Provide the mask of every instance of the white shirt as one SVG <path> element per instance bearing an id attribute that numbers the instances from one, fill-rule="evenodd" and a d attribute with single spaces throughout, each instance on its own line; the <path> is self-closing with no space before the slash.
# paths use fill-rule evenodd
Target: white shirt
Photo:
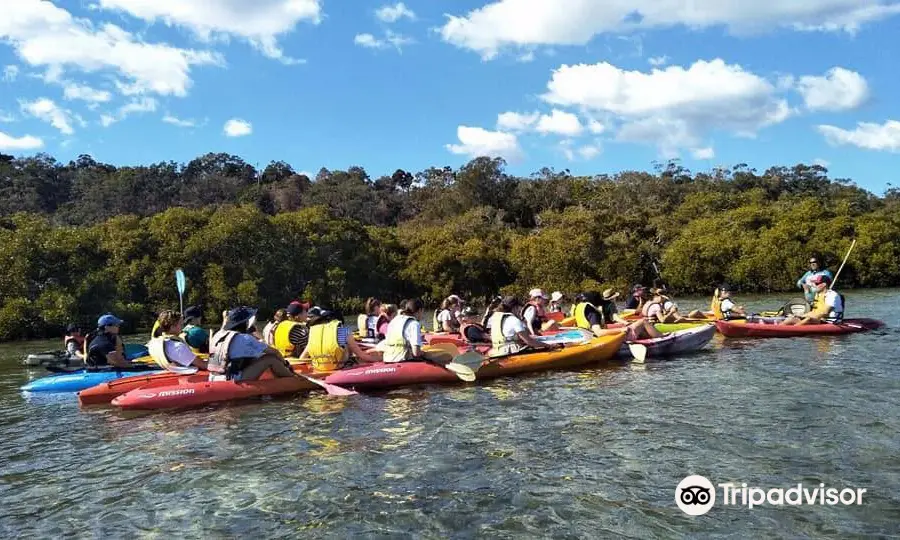
<path id="1" fill-rule="evenodd" d="M 727 314 L 735 308 L 735 303 L 729 298 L 728 298 L 721 300 L 720 307 L 723 314 Z"/>
<path id="2" fill-rule="evenodd" d="M 527 331 L 527 329 L 524 322 L 517 317 L 513 316 L 503 318 L 502 330 L 504 337 L 508 340 L 513 340 L 518 333 Z"/>
<path id="3" fill-rule="evenodd" d="M 403 331 L 404 337 L 407 342 L 412 345 L 417 345 L 421 347 L 424 343 L 421 331 L 421 323 L 417 320 L 413 318 L 406 325 Z M 389 324 L 386 334 L 390 335 L 397 324 L 404 324 L 407 319 L 397 316 Z"/>
<path id="4" fill-rule="evenodd" d="M 533 323 L 537 316 L 537 308 L 532 305 L 528 305 L 525 309 L 523 313 L 523 317 L 526 323 L 527 323 L 526 328 L 533 328 L 534 324 Z"/>
<path id="5" fill-rule="evenodd" d="M 167 339 L 164 343 L 166 358 L 172 363 L 174 363 L 184 367 L 190 366 L 197 356 L 194 353 L 187 344 L 175 340 Z"/>
<path id="6" fill-rule="evenodd" d="M 825 304 L 831 308 L 827 318 L 836 318 L 839 314 L 843 315 L 843 305 L 839 294 L 833 290 L 829 290 L 825 295 Z"/>
<path id="7" fill-rule="evenodd" d="M 663 308 L 660 304 L 656 303 L 650 305 L 647 310 L 647 318 L 652 318 L 658 316 L 662 314 Z"/>
<path id="8" fill-rule="evenodd" d="M 664 312 L 668 312 L 673 308 L 677 308 L 677 306 L 674 302 L 670 300 L 666 300 L 663 304 L 663 310 Z"/>

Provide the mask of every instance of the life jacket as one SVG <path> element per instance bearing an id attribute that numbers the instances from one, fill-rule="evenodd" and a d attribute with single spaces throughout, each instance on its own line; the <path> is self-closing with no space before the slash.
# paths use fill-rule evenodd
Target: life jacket
<path id="1" fill-rule="evenodd" d="M 298 357 L 302 352 L 302 350 L 295 350 L 295 346 L 289 339 L 291 330 L 297 326 L 303 326 L 303 323 L 287 320 L 277 323 L 273 331 L 273 342 L 272 346 L 281 353 L 285 357 Z"/>
<path id="2" fill-rule="evenodd" d="M 274 330 L 278 323 L 274 321 L 270 321 L 264 326 L 262 334 L 263 340 L 266 344 L 270 346 L 274 346 Z"/>
<path id="3" fill-rule="evenodd" d="M 85 336 L 77 336 L 66 335 L 64 338 L 64 350 L 68 351 L 68 346 L 70 342 L 75 342 L 78 349 L 84 349 L 85 340 Z"/>
<path id="4" fill-rule="evenodd" d="M 372 337 L 379 339 L 384 339 L 385 334 L 380 331 L 381 327 L 386 324 L 389 324 L 389 321 L 386 315 L 382 314 L 377 317 L 375 325 L 375 335 Z"/>
<path id="5" fill-rule="evenodd" d="M 370 316 L 367 314 L 359 314 L 357 318 L 357 334 L 360 338 L 375 337 L 371 335 L 369 321 Z"/>
<path id="6" fill-rule="evenodd" d="M 656 305 L 660 306 L 660 315 L 664 307 L 664 302 L 658 302 L 650 301 L 645 304 L 642 309 L 641 312 L 644 317 L 648 317 L 649 310 L 651 306 Z"/>
<path id="7" fill-rule="evenodd" d="M 831 308 L 827 306 L 826 300 L 828 292 L 832 292 L 829 289 L 821 292 L 817 292 L 813 306 L 813 311 L 809 313 L 815 313 L 816 309 L 816 306 L 822 306 L 822 310 L 828 309 L 828 311 L 818 317 L 829 322 L 838 322 L 842 320 L 844 312 L 846 308 L 843 294 L 835 292 L 841 301 L 841 311 L 835 311 Z"/>
<path id="8" fill-rule="evenodd" d="M 84 360 L 87 365 L 93 367 L 109 365 L 105 357 L 101 358 L 96 354 L 91 354 L 90 349 L 90 343 L 102 332 L 98 329 L 88 333 L 85 337 L 84 346 Z M 124 355 L 124 344 L 120 336 L 116 336 L 116 350 Z"/>
<path id="9" fill-rule="evenodd" d="M 347 351 L 339 345 L 337 333 L 341 323 L 338 319 L 325 323 L 312 325 L 310 329 L 309 340 L 307 348 L 309 360 L 315 372 L 331 372 L 339 369 L 348 356 Z"/>
<path id="10" fill-rule="evenodd" d="M 166 341 L 176 341 L 188 344 L 179 336 L 174 336 L 164 332 L 158 337 L 151 338 L 148 344 L 148 350 L 151 357 L 159 366 L 168 371 L 175 371 L 175 368 L 179 368 L 184 367 L 170 361 L 165 352 L 165 345 Z M 197 352 L 191 347 L 191 351 Z"/>
<path id="11" fill-rule="evenodd" d="M 411 316 L 399 314 L 391 321 L 388 327 L 386 336 L 384 343 L 383 362 L 388 363 L 392 363 L 401 362 L 407 359 L 408 355 L 411 351 L 411 347 L 406 339 L 405 334 L 406 326 L 415 319 Z"/>
<path id="12" fill-rule="evenodd" d="M 225 375 L 229 379 L 231 359 L 229 352 L 232 340 L 240 333 L 232 330 L 221 330 L 210 338 L 210 354 L 207 368 L 210 373 L 211 380 L 216 375 Z"/>
<path id="13" fill-rule="evenodd" d="M 712 311 L 715 319 L 718 320 L 724 320 L 725 316 L 721 310 L 721 301 L 719 288 L 715 289 L 711 300 L 710 307 L 710 311 Z"/>
<path id="14" fill-rule="evenodd" d="M 483 343 L 487 341 L 486 337 L 487 330 L 483 325 L 476 323 L 465 323 L 460 328 L 460 335 L 467 343 Z"/>
<path id="15" fill-rule="evenodd" d="M 603 315 L 601 310 L 592 304 L 585 302 L 581 302 L 575 306 L 574 311 L 575 322 L 577 327 L 587 330 L 592 330 L 590 322 L 586 317 L 586 309 L 590 307 L 594 308 L 597 312 L 601 314 L 601 322 L 603 319 Z"/>
<path id="16" fill-rule="evenodd" d="M 492 347 L 488 356 L 503 356 L 515 353 L 525 348 L 525 346 L 515 336 L 509 340 L 503 333 L 503 323 L 507 317 L 514 317 L 514 314 L 503 312 L 495 312 L 491 317 L 491 343 Z"/>
<path id="17" fill-rule="evenodd" d="M 155 338 L 162 337 L 163 333 L 158 320 L 156 320 L 152 328 L 151 333 L 151 338 Z"/>
<path id="18" fill-rule="evenodd" d="M 555 302 L 551 302 L 548 309 L 549 313 L 562 313 L 563 311 L 561 304 Z"/>
<path id="19" fill-rule="evenodd" d="M 540 332 L 544 322 L 548 321 L 545 308 L 534 301 L 529 301 L 525 306 L 533 306 L 536 311 L 535 319 L 534 317 L 532 324 L 532 328 L 536 334 Z"/>

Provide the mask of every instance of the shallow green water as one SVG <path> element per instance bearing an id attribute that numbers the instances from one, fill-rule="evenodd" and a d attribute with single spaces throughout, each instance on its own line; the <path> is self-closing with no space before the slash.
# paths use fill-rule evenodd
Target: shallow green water
<path id="1" fill-rule="evenodd" d="M 0 537 L 303 537 L 452 538 L 598 537 L 669 538 L 689 535 L 751 537 L 833 537 L 897 534 L 900 517 L 900 397 L 898 291 L 851 291 L 848 314 L 885 319 L 889 328 L 865 334 L 825 338 L 725 340 L 718 335 L 708 351 L 657 365 L 624 365 L 502 379 L 475 386 L 413 388 L 343 399 L 318 394 L 176 412 L 128 415 L 106 408 L 80 410 L 73 395 L 26 399 L 17 388 L 39 372 L 18 365 L 24 354 L 58 346 L 56 342 L 0 344 Z M 862 505 L 743 508 L 718 505 L 702 517 L 686 517 L 674 503 L 674 487 L 688 474 L 702 474 L 716 483 L 731 481 L 764 487 L 816 486 L 867 488 Z M 756 297 L 741 300 L 756 310 L 777 306 L 784 298 Z"/>

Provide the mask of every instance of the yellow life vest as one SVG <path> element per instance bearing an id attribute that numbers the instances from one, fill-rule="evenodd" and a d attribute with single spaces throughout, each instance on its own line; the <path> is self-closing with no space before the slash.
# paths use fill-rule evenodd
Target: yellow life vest
<path id="1" fill-rule="evenodd" d="M 158 320 L 156 320 L 152 328 L 151 333 L 151 338 L 155 338 L 162 337 L 163 333 Z"/>
<path id="2" fill-rule="evenodd" d="M 488 356 L 499 356 L 511 354 L 522 350 L 525 346 L 519 342 L 517 338 L 507 339 L 503 332 L 503 323 L 507 317 L 514 317 L 514 314 L 503 312 L 496 312 L 492 314 L 490 322 L 492 347 Z"/>
<path id="3" fill-rule="evenodd" d="M 390 363 L 401 362 L 406 360 L 411 350 L 411 346 L 406 339 L 404 332 L 408 323 L 412 322 L 415 318 L 405 315 L 397 315 L 389 324 L 384 342 L 383 362 Z"/>
<path id="4" fill-rule="evenodd" d="M 587 318 L 585 313 L 588 306 L 592 307 L 599 312 L 599 309 L 587 302 L 581 302 L 575 306 L 573 313 L 575 318 L 576 326 L 583 329 L 592 330 L 591 325 Z"/>
<path id="5" fill-rule="evenodd" d="M 710 307 L 713 313 L 716 320 L 724 320 L 725 316 L 721 309 L 721 304 L 722 300 L 720 297 L 720 292 L 718 288 L 714 292 Z"/>
<path id="6" fill-rule="evenodd" d="M 148 344 L 148 351 L 152 359 L 162 368 L 168 371 L 175 371 L 175 368 L 182 368 L 182 366 L 170 362 L 165 352 L 165 342 L 168 340 L 181 342 L 186 344 L 181 338 L 162 332 L 159 336 L 151 338 Z M 192 348 L 192 352 L 197 353 Z"/>
<path id="7" fill-rule="evenodd" d="M 280 352 L 284 357 L 299 356 L 301 351 L 294 351 L 295 347 L 290 341 L 289 336 L 291 331 L 295 326 L 299 326 L 303 324 L 295 321 L 286 320 L 279 323 L 275 326 L 273 333 L 273 347 Z"/>
<path id="8" fill-rule="evenodd" d="M 340 368 L 347 356 L 347 351 L 338 344 L 338 329 L 341 321 L 334 320 L 327 323 L 310 326 L 309 340 L 307 348 L 309 361 L 316 372 L 327 372 L 334 371 Z"/>
<path id="9" fill-rule="evenodd" d="M 368 337 L 368 324 L 369 314 L 359 314 L 357 318 L 357 334 L 360 338 L 364 338 Z"/>

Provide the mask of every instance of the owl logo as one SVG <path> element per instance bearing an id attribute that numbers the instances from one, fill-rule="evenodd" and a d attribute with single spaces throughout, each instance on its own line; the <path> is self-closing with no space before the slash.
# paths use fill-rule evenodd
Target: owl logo
<path id="1" fill-rule="evenodd" d="M 697 475 L 692 475 L 683 479 L 676 488 L 675 493 L 675 501 L 677 506 L 686 514 L 693 516 L 699 516 L 707 513 L 713 506 L 715 502 L 715 490 L 713 485 L 707 478 Z"/>

